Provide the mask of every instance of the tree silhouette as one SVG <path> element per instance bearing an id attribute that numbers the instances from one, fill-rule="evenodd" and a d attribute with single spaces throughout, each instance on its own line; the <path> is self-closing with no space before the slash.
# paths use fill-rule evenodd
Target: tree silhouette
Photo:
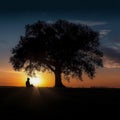
<path id="1" fill-rule="evenodd" d="M 64 87 L 64 86 L 61 79 L 62 72 L 66 78 L 70 78 L 68 76 L 77 77 L 81 80 L 82 80 L 82 73 L 85 72 L 92 80 L 95 76 L 96 68 L 98 67 L 102 67 L 102 59 L 103 53 L 100 51 L 99 46 L 100 46 L 99 39 L 99 33 L 95 31 L 94 31 L 89 27 L 86 25 L 73 23 L 66 20 L 62 20 L 60 19 L 55 22 L 47 23 L 49 22 L 41 21 L 37 21 L 37 22 L 33 24 L 29 24 L 25 26 L 25 35 L 20 37 L 20 41 L 19 42 L 12 50 L 12 56 L 10 57 L 10 61 L 13 66 L 14 70 L 19 70 L 23 69 L 30 75 L 34 75 L 34 70 L 41 71 L 47 71 L 45 70 L 52 71 L 55 75 L 55 87 Z"/>

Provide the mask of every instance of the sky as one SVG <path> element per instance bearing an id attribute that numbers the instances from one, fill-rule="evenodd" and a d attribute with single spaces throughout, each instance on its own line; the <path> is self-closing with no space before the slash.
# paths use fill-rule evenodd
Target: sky
<path id="1" fill-rule="evenodd" d="M 0 2 L 0 86 L 23 86 L 27 76 L 24 72 L 20 72 L 14 71 L 11 64 L 9 63 L 9 59 L 11 55 L 11 50 L 19 41 L 21 35 L 24 35 L 25 29 L 25 24 L 31 24 L 39 20 L 50 21 L 55 21 L 58 19 L 63 19 L 71 21 L 75 23 L 80 23 L 89 25 L 92 28 L 100 33 L 100 48 L 103 52 L 104 56 L 103 59 L 104 67 L 97 70 L 95 79 L 91 80 L 86 76 L 84 74 L 84 79 L 82 82 L 75 79 L 70 82 L 63 81 L 66 86 L 75 87 L 120 87 L 120 29 L 120 1 L 118 0 L 76 0 L 33 0 L 35 1 L 27 0 L 5 0 Z M 53 74 L 44 73 L 44 74 L 40 73 L 41 81 L 47 81 L 45 82 L 41 82 L 41 86 L 54 86 L 54 78 Z"/>

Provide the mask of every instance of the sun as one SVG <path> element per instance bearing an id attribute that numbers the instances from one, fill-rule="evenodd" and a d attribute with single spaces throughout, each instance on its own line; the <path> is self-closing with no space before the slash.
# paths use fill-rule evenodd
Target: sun
<path id="1" fill-rule="evenodd" d="M 40 77 L 31 77 L 30 79 L 30 83 L 37 87 L 41 85 L 42 81 L 41 81 Z"/>

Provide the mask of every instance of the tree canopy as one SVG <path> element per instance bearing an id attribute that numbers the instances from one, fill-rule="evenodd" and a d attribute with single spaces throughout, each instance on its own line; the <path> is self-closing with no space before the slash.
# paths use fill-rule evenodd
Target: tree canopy
<path id="1" fill-rule="evenodd" d="M 96 31 L 92 30 L 89 26 L 81 24 L 76 24 L 66 20 L 61 20 L 61 19 L 54 22 L 49 23 L 44 21 L 38 21 L 35 23 L 26 25 L 25 28 L 25 33 L 24 35 L 20 37 L 20 41 L 19 42 L 12 50 L 12 55 L 10 58 L 10 62 L 12 63 L 13 67 L 15 70 L 19 70 L 24 69 L 29 75 L 33 75 L 35 70 L 40 71 L 47 71 L 45 70 L 52 71 L 55 75 L 55 87 L 62 87 L 63 85 L 61 81 L 61 74 L 63 73 L 67 78 L 67 76 L 78 77 L 81 81 L 82 79 L 82 73 L 85 72 L 91 79 L 95 77 L 96 69 L 97 67 L 101 67 L 103 66 L 102 62 L 102 58 L 103 54 L 99 47 L 100 46 L 99 37 L 99 33 Z"/>

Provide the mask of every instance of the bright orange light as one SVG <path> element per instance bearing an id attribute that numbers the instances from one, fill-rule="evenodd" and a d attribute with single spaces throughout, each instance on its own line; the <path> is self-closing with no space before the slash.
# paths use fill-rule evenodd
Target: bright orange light
<path id="1" fill-rule="evenodd" d="M 41 79 L 38 77 L 33 77 L 31 78 L 30 79 L 30 83 L 33 84 L 33 85 L 38 87 L 41 83 Z"/>

